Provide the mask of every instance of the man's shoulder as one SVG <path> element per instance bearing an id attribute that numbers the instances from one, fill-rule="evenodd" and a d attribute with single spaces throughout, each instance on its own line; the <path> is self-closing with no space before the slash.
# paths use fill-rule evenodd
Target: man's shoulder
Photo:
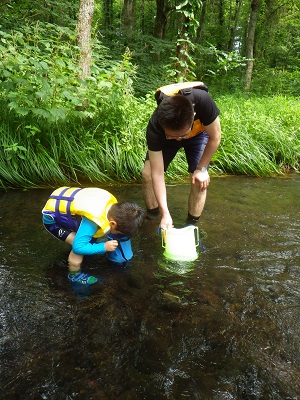
<path id="1" fill-rule="evenodd" d="M 210 94 L 205 90 L 204 90 L 197 88 L 193 88 L 192 91 L 193 95 L 195 98 L 195 100 L 202 101 L 212 101 L 212 98 Z"/>
<path id="2" fill-rule="evenodd" d="M 194 101 L 194 107 L 196 115 L 195 114 L 195 119 L 199 118 L 201 122 L 205 125 L 209 125 L 211 123 L 216 119 L 220 112 L 216 104 L 208 92 L 204 91 L 200 89 L 195 89 L 194 91 L 193 89 Z"/>

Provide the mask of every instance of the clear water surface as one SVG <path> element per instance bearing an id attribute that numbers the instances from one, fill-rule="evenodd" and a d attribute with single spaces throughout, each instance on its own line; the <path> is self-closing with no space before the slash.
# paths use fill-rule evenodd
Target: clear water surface
<path id="1" fill-rule="evenodd" d="M 145 222 L 139 237 L 132 240 L 135 256 L 128 266 L 112 266 L 103 255 L 85 258 L 84 270 L 101 278 L 103 283 L 86 290 L 74 291 L 67 279 L 65 262 L 70 248 L 51 237 L 42 227 L 40 211 L 52 189 L 0 191 L 0 283 L 1 287 L 0 332 L 0 397 L 4 399 L 99 400 L 196 400 L 300 399 L 300 175 L 290 175 L 285 177 L 263 179 L 243 177 L 213 178 L 208 193 L 207 203 L 199 226 L 208 234 L 201 242 L 198 260 L 191 262 L 174 262 L 164 259 L 160 236 L 157 232 L 158 221 Z M 188 184 L 168 185 L 169 204 L 176 227 L 184 226 Z M 143 205 L 140 185 L 106 186 L 120 200 L 131 200 Z"/>

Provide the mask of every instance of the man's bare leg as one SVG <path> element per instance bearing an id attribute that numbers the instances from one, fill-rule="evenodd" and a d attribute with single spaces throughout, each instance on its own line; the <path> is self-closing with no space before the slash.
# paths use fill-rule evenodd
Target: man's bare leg
<path id="1" fill-rule="evenodd" d="M 152 215 L 154 217 L 158 215 L 159 214 L 159 210 L 158 205 L 153 189 L 151 174 L 151 170 L 150 161 L 146 159 L 144 166 L 144 168 L 142 172 L 142 189 L 144 201 L 147 209 L 147 214 L 148 216 Z"/>
<path id="2" fill-rule="evenodd" d="M 191 185 L 188 203 L 188 214 L 189 212 L 188 218 L 191 220 L 196 223 L 199 219 L 201 215 L 205 205 L 206 200 L 207 190 L 202 191 L 201 192 L 197 186 L 191 183 Z"/>

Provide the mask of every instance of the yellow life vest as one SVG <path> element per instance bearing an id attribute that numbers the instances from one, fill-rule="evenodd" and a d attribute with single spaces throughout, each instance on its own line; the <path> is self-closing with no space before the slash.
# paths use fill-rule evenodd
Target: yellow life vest
<path id="1" fill-rule="evenodd" d="M 199 89 L 204 90 L 208 93 L 208 88 L 203 82 L 199 81 L 193 82 L 184 82 L 176 83 L 168 85 L 161 87 L 157 90 L 155 94 L 155 98 L 158 105 L 162 101 L 165 96 L 173 96 L 179 93 L 180 94 L 187 96 L 194 106 L 194 99 L 192 89 Z M 195 119 L 191 131 L 187 136 L 187 139 L 195 136 L 203 132 L 205 128 L 201 121 L 199 119 Z"/>
<path id="2" fill-rule="evenodd" d="M 199 81 L 194 81 L 196 82 L 184 82 L 176 83 L 168 85 L 158 88 L 155 94 L 155 99 L 159 102 L 162 93 L 168 96 L 173 96 L 176 94 L 180 93 L 184 95 L 186 95 L 190 94 L 193 88 L 208 91 L 207 87 L 203 82 Z"/>
<path id="3" fill-rule="evenodd" d="M 59 215 L 76 216 L 84 216 L 98 225 L 99 228 L 94 235 L 95 238 L 103 236 L 110 229 L 109 222 L 107 218 L 107 212 L 113 204 L 117 203 L 117 199 L 107 191 L 103 189 L 97 188 L 60 187 L 51 194 L 42 211 L 43 214 L 52 213 L 59 219 Z"/>

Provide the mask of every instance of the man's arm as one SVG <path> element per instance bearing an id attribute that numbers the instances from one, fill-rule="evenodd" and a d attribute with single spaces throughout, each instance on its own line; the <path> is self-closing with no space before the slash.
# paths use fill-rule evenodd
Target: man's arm
<path id="1" fill-rule="evenodd" d="M 207 144 L 203 153 L 202 157 L 199 162 L 198 167 L 205 167 L 209 164 L 219 145 L 221 140 L 221 129 L 219 117 L 218 117 L 209 125 L 205 126 L 205 131 L 209 137 Z M 196 169 L 192 176 L 192 183 L 197 185 L 199 188 L 199 190 L 204 190 L 208 187 L 210 180 L 208 172 L 206 171 L 203 172 Z"/>
<path id="2" fill-rule="evenodd" d="M 151 168 L 151 172 L 153 188 L 154 193 L 157 200 L 158 204 L 162 217 L 160 225 L 161 229 L 162 228 L 172 227 L 173 225 L 172 219 L 168 209 L 167 200 L 167 195 L 165 182 L 164 175 L 164 164 L 163 160 L 162 151 L 148 151 Z"/>

